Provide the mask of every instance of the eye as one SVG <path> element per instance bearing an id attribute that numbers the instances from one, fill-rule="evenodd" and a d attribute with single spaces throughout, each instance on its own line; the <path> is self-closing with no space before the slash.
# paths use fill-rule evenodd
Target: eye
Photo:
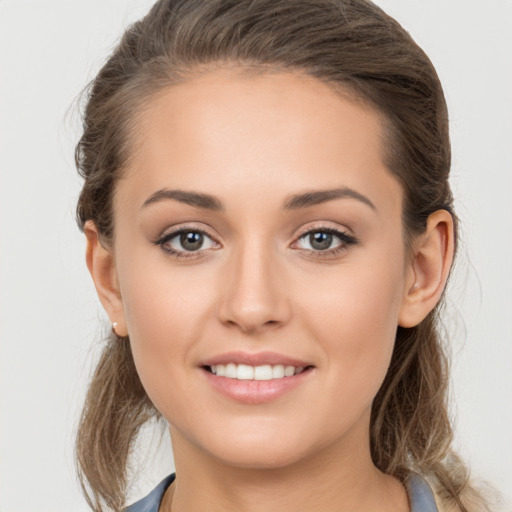
<path id="1" fill-rule="evenodd" d="M 182 258 L 197 257 L 203 251 L 209 249 L 218 247 L 220 245 L 215 241 L 202 229 L 179 229 L 165 235 L 154 243 L 160 246 L 163 250 L 177 258 Z"/>
<path id="2" fill-rule="evenodd" d="M 298 248 L 314 253 L 316 257 L 333 256 L 347 249 L 349 245 L 354 245 L 359 242 L 354 236 L 344 231 L 323 227 L 310 230 L 299 237 L 297 242 Z"/>

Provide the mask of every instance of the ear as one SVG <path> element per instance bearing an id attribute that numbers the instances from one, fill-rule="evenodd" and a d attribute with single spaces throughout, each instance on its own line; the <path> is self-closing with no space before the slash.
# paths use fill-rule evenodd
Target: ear
<path id="1" fill-rule="evenodd" d="M 446 284 L 454 255 L 454 225 L 452 215 L 445 210 L 438 210 L 429 216 L 425 232 L 417 238 L 414 244 L 412 258 L 406 271 L 404 294 L 398 320 L 398 324 L 403 327 L 413 327 L 419 324 L 437 304 L 440 299 Z"/>
<path id="2" fill-rule="evenodd" d="M 94 282 L 95 287 L 100 300 L 112 324 L 116 322 L 116 333 L 120 336 L 126 336 L 127 332 L 125 316 L 115 267 L 115 263 L 112 251 L 102 245 L 97 228 L 93 221 L 89 220 L 84 224 L 84 231 L 87 240 L 86 257 L 87 266 Z"/>

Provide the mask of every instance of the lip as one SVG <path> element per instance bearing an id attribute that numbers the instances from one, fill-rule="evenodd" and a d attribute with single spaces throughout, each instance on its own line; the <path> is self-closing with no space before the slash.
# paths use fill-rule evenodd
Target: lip
<path id="1" fill-rule="evenodd" d="M 208 383 L 215 391 L 228 398 L 237 402 L 254 405 L 259 404 L 263 404 L 275 400 L 291 391 L 303 383 L 311 376 L 313 369 L 309 368 L 298 375 L 276 379 L 268 380 L 241 380 L 223 377 L 219 377 L 202 368 L 202 372 Z"/>
<path id="2" fill-rule="evenodd" d="M 200 365 L 201 372 L 209 385 L 218 393 L 236 402 L 253 405 L 267 403 L 277 399 L 290 392 L 308 380 L 314 372 L 314 366 L 309 362 L 272 352 L 249 353 L 237 351 L 226 353 L 204 360 Z M 240 380 L 232 378 L 220 377 L 210 372 L 206 368 L 214 365 L 227 363 L 244 364 L 252 366 L 269 365 L 277 365 L 301 367 L 306 369 L 298 375 L 268 380 Z"/>
<path id="3" fill-rule="evenodd" d="M 221 354 L 207 359 L 201 362 L 199 366 L 211 366 L 219 364 L 226 364 L 230 363 L 239 364 L 243 364 L 251 366 L 272 365 L 279 365 L 301 367 L 309 367 L 314 365 L 309 362 L 273 352 L 268 351 L 255 353 L 251 353 L 239 351 L 234 351 Z"/>

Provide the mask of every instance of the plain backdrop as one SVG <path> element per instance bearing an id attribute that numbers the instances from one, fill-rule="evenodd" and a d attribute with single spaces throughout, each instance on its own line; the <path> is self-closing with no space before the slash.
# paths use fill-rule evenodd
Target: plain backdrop
<path id="1" fill-rule="evenodd" d="M 80 132 L 76 103 L 77 95 L 99 68 L 127 24 L 141 16 L 152 2 L 143 0 L 0 0 L 0 344 L 0 512 L 32 512 L 87 511 L 74 475 L 73 438 L 85 386 L 101 342 L 105 320 L 84 263 L 84 240 L 74 223 L 74 206 L 81 185 L 74 168 L 73 149 Z M 505 510 L 512 510 L 512 38 L 512 0 L 381 0 L 377 2 L 402 23 L 431 57 L 444 85 L 450 111 L 453 148 L 453 183 L 458 213 L 462 222 L 462 247 L 449 295 L 446 324 L 451 333 L 453 352 L 452 412 L 456 420 L 456 446 L 471 465 L 474 475 L 492 482 L 505 496 Z M 159 458 L 138 456 L 142 477 L 132 491 L 133 499 L 145 493 L 173 468 L 165 439 L 159 447 L 155 436 L 152 448 L 161 454 Z"/>

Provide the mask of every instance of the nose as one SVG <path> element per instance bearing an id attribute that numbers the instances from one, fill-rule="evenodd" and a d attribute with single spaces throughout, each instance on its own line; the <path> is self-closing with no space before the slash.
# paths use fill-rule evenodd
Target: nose
<path id="1" fill-rule="evenodd" d="M 234 250 L 231 258 L 226 261 L 226 270 L 225 275 L 221 277 L 221 293 L 217 311 L 219 320 L 226 325 L 236 326 L 245 333 L 256 333 L 263 330 L 276 328 L 287 323 L 291 315 L 291 309 L 285 279 L 278 256 L 273 254 L 271 250 L 257 243 L 247 244 L 239 250 Z"/>

